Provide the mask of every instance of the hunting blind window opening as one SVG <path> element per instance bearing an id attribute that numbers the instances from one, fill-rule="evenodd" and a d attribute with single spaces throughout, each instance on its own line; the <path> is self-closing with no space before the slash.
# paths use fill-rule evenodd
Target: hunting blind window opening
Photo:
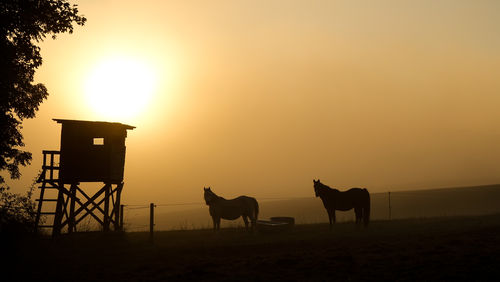
<path id="1" fill-rule="evenodd" d="M 104 138 L 100 137 L 96 137 L 94 138 L 93 139 L 93 145 L 100 146 L 104 145 Z"/>

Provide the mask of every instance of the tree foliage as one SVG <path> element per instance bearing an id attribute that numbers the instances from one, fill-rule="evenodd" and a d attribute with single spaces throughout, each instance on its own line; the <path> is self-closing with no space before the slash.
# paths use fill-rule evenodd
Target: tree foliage
<path id="1" fill-rule="evenodd" d="M 55 39 L 58 33 L 73 33 L 74 24 L 84 25 L 86 18 L 78 14 L 77 5 L 72 5 L 65 0 L 9 0 L 0 2 L 0 129 L 0 171 L 7 170 L 11 178 L 15 179 L 20 177 L 19 167 L 28 165 L 31 161 L 31 153 L 21 149 L 24 145 L 21 131 L 23 119 L 34 118 L 40 104 L 48 97 L 47 88 L 41 83 L 34 83 L 35 70 L 42 65 L 39 43 L 49 36 Z M 0 175 L 0 184 L 5 184 L 5 179 Z"/>
<path id="2" fill-rule="evenodd" d="M 32 199 L 32 195 L 35 187 L 36 181 L 34 181 L 29 190 L 25 196 L 18 194 L 9 192 L 7 188 L 0 188 L 0 235 L 9 234 L 23 234 L 30 233 L 33 229 L 36 215 L 35 208 L 35 204 Z"/>

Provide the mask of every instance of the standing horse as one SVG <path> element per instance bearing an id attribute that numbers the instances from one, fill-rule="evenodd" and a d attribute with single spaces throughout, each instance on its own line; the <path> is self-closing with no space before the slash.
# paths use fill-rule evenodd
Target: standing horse
<path id="1" fill-rule="evenodd" d="M 370 210 L 370 195 L 366 188 L 352 188 L 346 191 L 342 192 L 336 189 L 333 189 L 321 183 L 319 179 L 317 181 L 313 179 L 315 193 L 316 197 L 320 197 L 329 216 L 330 228 L 336 220 L 335 214 L 335 210 L 346 211 L 354 208 L 356 220 L 356 224 L 361 223 L 362 219 L 364 221 L 364 225 L 367 226 L 369 222 Z"/>
<path id="2" fill-rule="evenodd" d="M 248 230 L 248 218 L 250 218 L 252 230 L 255 228 L 259 210 L 259 206 L 257 200 L 254 198 L 246 196 L 240 196 L 234 199 L 228 200 L 215 194 L 210 187 L 206 188 L 204 186 L 204 198 L 206 203 L 209 207 L 209 212 L 213 220 L 214 230 L 219 230 L 221 218 L 228 220 L 234 220 L 242 216 L 244 221 L 246 230 Z"/>

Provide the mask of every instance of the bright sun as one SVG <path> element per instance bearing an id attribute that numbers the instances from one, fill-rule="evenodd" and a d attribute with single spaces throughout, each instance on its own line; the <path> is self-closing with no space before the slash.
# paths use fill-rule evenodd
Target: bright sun
<path id="1" fill-rule="evenodd" d="M 136 117 L 147 109 L 148 104 L 151 102 L 156 86 L 156 74 L 151 67 L 144 62 L 128 58 L 113 58 L 103 61 L 95 67 L 87 79 L 85 87 L 85 91 L 88 102 L 93 111 L 101 118 L 117 121 L 128 121 Z"/>

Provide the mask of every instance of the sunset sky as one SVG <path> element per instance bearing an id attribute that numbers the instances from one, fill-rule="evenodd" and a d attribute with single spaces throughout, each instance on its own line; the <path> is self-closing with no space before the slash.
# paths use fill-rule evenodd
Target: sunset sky
<path id="1" fill-rule="evenodd" d="M 319 178 L 327 185 L 338 188 L 365 187 L 371 192 L 377 192 L 500 183 L 500 1 L 423 0 L 413 1 L 147 1 L 73 0 L 88 21 L 84 27 L 77 27 L 74 33 L 46 39 L 41 45 L 44 62 L 36 75 L 36 81 L 46 84 L 50 94 L 35 118 L 24 122 L 25 147 L 34 154 L 32 165 L 22 170 L 22 180 L 9 182 L 17 193 L 25 191 L 41 167 L 42 150 L 59 149 L 60 127 L 52 118 L 122 122 L 138 127 L 128 133 L 123 200 L 125 204 L 169 203 L 202 201 L 204 186 L 211 186 L 215 192 L 228 198 L 244 194 L 258 198 L 314 196 L 312 180 Z"/>

